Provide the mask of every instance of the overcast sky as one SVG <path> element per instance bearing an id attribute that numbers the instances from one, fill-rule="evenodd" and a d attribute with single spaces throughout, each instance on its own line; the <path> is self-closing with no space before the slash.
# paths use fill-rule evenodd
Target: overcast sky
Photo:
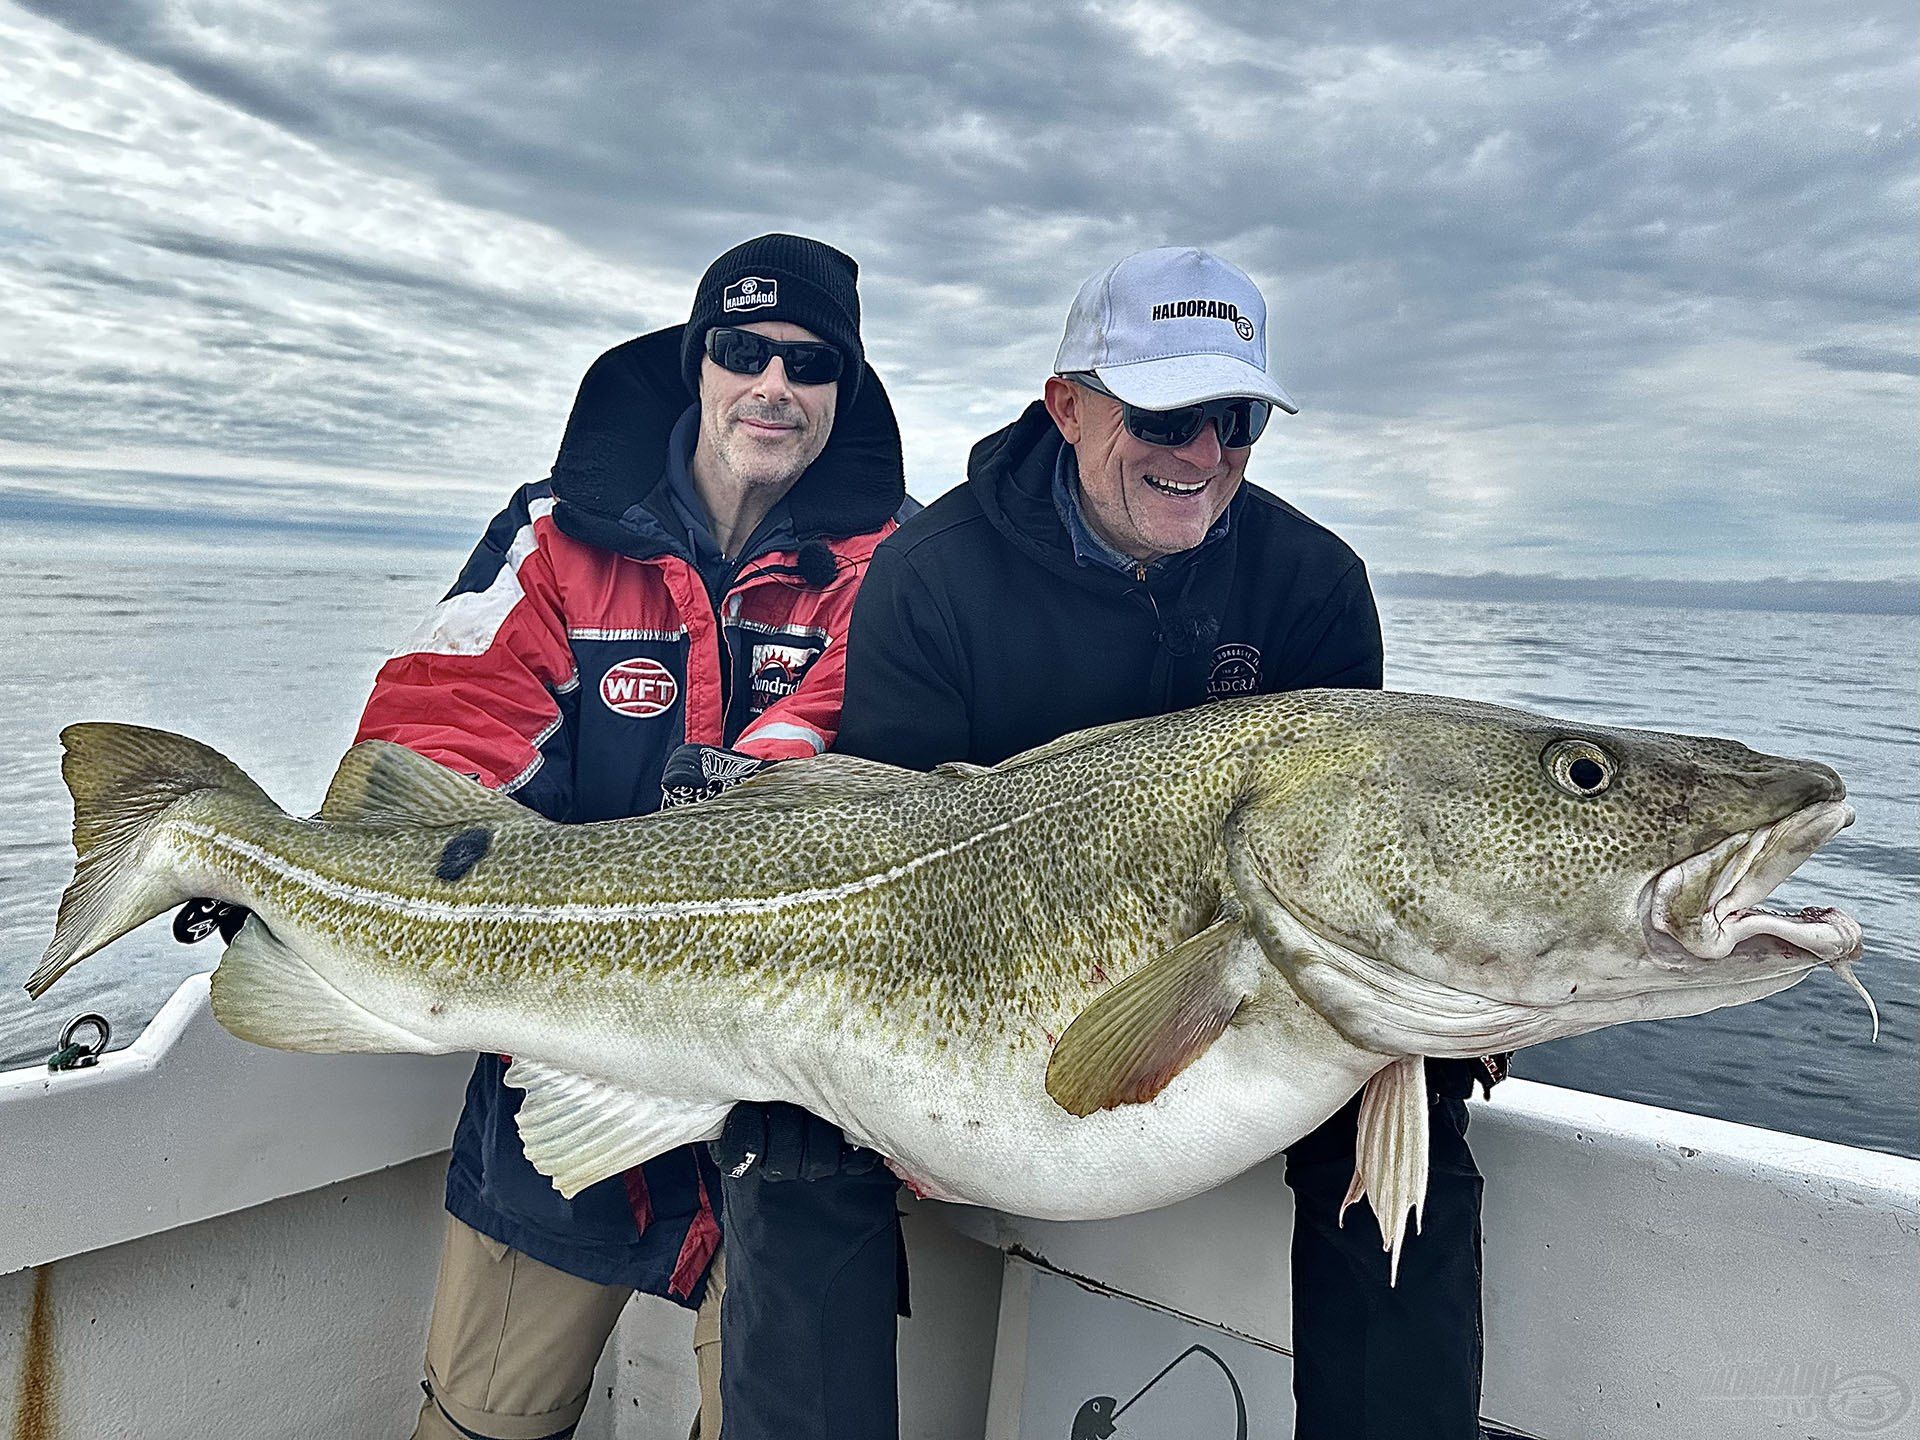
<path id="1" fill-rule="evenodd" d="M 860 260 L 868 349 L 901 412 L 912 491 L 928 499 L 960 480 L 967 448 L 1038 393 L 1077 282 L 1130 249 L 1199 243 L 1242 264 L 1268 295 L 1274 368 L 1304 408 L 1274 422 L 1248 472 L 1345 535 L 1377 569 L 1747 578 L 1909 576 L 1920 570 L 1916 489 L 1916 9 L 1910 1 L 1274 3 L 530 5 L 513 0 L 0 4 L 0 328 L 0 498 L 15 515 L 75 522 L 141 507 L 205 513 L 207 525 L 316 517 L 361 532 L 477 529 L 515 483 L 546 474 L 579 373 L 601 349 L 684 316 L 698 272 L 727 245 L 774 228 L 817 235 Z"/>

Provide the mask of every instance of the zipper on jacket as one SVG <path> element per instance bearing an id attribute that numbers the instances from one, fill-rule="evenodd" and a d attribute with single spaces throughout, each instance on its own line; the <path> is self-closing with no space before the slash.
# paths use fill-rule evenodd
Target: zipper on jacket
<path id="1" fill-rule="evenodd" d="M 733 654 L 727 628 L 727 620 L 737 618 L 740 606 L 739 598 L 733 590 L 745 561 L 734 563 L 721 594 L 721 603 L 715 607 L 716 634 L 721 666 L 723 703 L 720 745 L 725 746 L 729 743 L 730 720 L 735 694 Z"/>

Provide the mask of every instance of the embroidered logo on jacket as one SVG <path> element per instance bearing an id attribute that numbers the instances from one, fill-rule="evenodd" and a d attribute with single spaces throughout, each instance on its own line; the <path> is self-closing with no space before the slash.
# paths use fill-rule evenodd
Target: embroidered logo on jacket
<path id="1" fill-rule="evenodd" d="M 771 306 L 778 303 L 777 281 L 771 278 L 748 276 L 723 289 L 723 313 L 733 313 Z"/>
<path id="2" fill-rule="evenodd" d="M 1255 646 L 1235 643 L 1216 647 L 1207 683 L 1207 693 L 1211 700 L 1258 693 L 1262 653 Z"/>
<path id="3" fill-rule="evenodd" d="M 753 644 L 750 655 L 750 688 L 752 710 L 758 712 L 796 692 L 808 668 L 822 651 L 815 648 L 777 643 Z"/>
<path id="4" fill-rule="evenodd" d="M 616 713 L 638 718 L 650 718 L 664 713 L 672 707 L 678 696 L 678 685 L 672 673 L 658 661 L 645 656 L 621 662 L 609 669 L 601 680 L 599 691 L 603 702 Z"/>

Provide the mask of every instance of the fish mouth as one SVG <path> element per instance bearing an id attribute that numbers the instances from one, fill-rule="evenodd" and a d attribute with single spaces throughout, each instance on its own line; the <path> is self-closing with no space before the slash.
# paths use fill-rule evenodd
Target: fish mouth
<path id="1" fill-rule="evenodd" d="M 1841 799 L 1814 802 L 1781 818 L 1739 833 L 1658 873 L 1640 897 L 1643 925 L 1655 960 L 1672 964 L 1695 960 L 1784 961 L 1801 968 L 1824 964 L 1840 968 L 1859 958 L 1864 937 L 1858 920 L 1833 907 L 1809 907 L 1791 912 L 1768 909 L 1760 903 L 1818 849 L 1854 821 L 1854 810 Z"/>

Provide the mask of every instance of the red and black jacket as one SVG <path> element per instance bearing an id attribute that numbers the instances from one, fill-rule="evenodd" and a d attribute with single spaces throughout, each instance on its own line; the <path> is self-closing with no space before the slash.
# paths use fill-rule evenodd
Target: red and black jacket
<path id="1" fill-rule="evenodd" d="M 550 480 L 523 486 L 492 523 L 444 600 L 379 672 L 358 736 L 399 742 L 565 823 L 632 817 L 658 808 L 663 762 L 683 742 L 723 745 L 766 760 L 819 753 L 834 741 L 839 722 L 851 604 L 875 546 L 893 529 L 906 501 L 899 434 L 885 391 L 870 369 L 822 453 L 784 499 L 789 522 L 741 560 L 714 602 L 672 514 L 664 482 L 669 432 L 694 401 L 679 372 L 680 326 L 625 342 L 598 359 L 583 379 Z M 455 1137 L 446 1198 L 450 1211 L 475 1229 L 569 1273 L 697 1305 L 718 1239 L 718 1177 L 703 1147 L 685 1147 L 566 1200 L 525 1159 L 514 1120 L 521 1094 L 502 1085 L 503 1059 L 481 1057 Z"/>

